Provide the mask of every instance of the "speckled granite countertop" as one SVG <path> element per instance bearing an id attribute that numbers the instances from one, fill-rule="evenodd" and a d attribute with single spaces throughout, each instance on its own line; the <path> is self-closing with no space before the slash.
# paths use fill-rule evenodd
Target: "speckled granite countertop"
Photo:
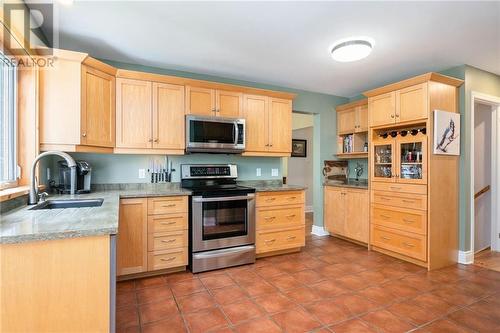
<path id="1" fill-rule="evenodd" d="M 305 186 L 284 184 L 280 181 L 239 181 L 238 184 L 245 186 L 251 187 L 255 188 L 256 192 L 263 192 L 284 191 L 291 191 L 304 190 L 308 188 Z"/>
<path id="2" fill-rule="evenodd" d="M 25 206 L 14 209 L 0 216 L 0 244 L 18 243 L 27 242 L 80 237 L 112 234 L 116 234 L 118 230 L 119 198 L 125 198 L 163 196 L 190 195 L 190 191 L 180 188 L 179 184 L 147 184 L 109 185 L 97 186 L 94 192 L 89 194 L 75 195 L 74 198 L 88 199 L 95 198 L 104 198 L 104 203 L 99 207 L 71 208 L 62 209 L 28 210 L 32 207 Z M 52 195 L 47 199 L 71 199 L 71 195 Z"/>
<path id="3" fill-rule="evenodd" d="M 354 179 L 348 179 L 347 181 L 341 182 L 343 181 L 331 180 L 326 181 L 322 184 L 325 186 L 341 187 L 345 187 L 363 189 L 368 189 L 368 180 L 364 179 L 357 181 Z"/>

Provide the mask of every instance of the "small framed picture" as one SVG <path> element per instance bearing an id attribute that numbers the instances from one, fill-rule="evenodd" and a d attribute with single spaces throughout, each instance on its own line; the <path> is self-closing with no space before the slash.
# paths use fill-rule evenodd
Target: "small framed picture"
<path id="1" fill-rule="evenodd" d="M 460 155 L 460 114 L 441 110 L 434 110 L 434 128 L 433 153 L 443 155 Z"/>
<path id="2" fill-rule="evenodd" d="M 307 140 L 296 139 L 292 139 L 292 148 L 291 157 L 307 157 Z"/>

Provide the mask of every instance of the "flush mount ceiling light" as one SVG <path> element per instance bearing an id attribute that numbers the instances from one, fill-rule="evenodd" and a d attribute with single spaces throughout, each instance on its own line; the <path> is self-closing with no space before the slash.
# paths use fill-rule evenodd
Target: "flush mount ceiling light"
<path id="1" fill-rule="evenodd" d="M 368 56 L 371 52 L 374 45 L 373 39 L 366 37 L 352 37 L 337 41 L 330 49 L 331 54 L 333 59 L 340 62 L 350 62 L 359 60 L 364 58 Z"/>

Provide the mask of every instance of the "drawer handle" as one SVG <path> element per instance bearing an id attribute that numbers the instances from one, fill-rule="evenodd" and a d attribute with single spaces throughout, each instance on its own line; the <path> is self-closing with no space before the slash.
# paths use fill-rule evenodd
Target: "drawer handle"
<path id="1" fill-rule="evenodd" d="M 173 221 L 169 222 L 160 222 L 161 225 L 172 225 L 178 223 L 176 221 Z"/>
<path id="2" fill-rule="evenodd" d="M 268 240 L 263 240 L 267 243 L 272 243 L 276 241 L 276 239 L 272 239 Z"/>
<path id="3" fill-rule="evenodd" d="M 414 223 L 417 222 L 413 220 L 403 219 L 404 222 L 408 224 Z"/>
<path id="4" fill-rule="evenodd" d="M 265 200 L 268 202 L 274 201 L 277 199 L 275 198 L 269 198 Z"/>
<path id="5" fill-rule="evenodd" d="M 412 247 L 410 248 L 415 247 L 415 245 L 410 243 L 404 242 L 403 241 L 403 245 L 404 245 L 408 247 Z"/>
<path id="6" fill-rule="evenodd" d="M 294 200 L 298 197 L 294 196 L 291 196 L 293 197 L 289 197 L 286 199 L 290 200 Z"/>
<path id="7" fill-rule="evenodd" d="M 274 216 L 270 216 L 272 217 L 264 217 L 265 220 L 273 220 L 277 217 Z"/>
<path id="8" fill-rule="evenodd" d="M 389 219 L 392 217 L 385 215 L 381 214 L 380 217 L 385 219 Z"/>
<path id="9" fill-rule="evenodd" d="M 162 243 L 172 243 L 176 241 L 176 239 L 172 239 L 168 240 L 161 240 Z"/>
<path id="10" fill-rule="evenodd" d="M 174 207 L 177 205 L 175 204 L 170 204 L 166 205 L 162 205 L 162 207 L 166 208 L 170 207 Z"/>
<path id="11" fill-rule="evenodd" d="M 381 201 L 382 200 L 390 201 L 392 199 L 385 197 L 380 197 Z"/>
<path id="12" fill-rule="evenodd" d="M 296 214 L 292 214 L 285 216 L 288 218 L 292 218 L 296 216 Z"/>
<path id="13" fill-rule="evenodd" d="M 160 258 L 161 261 L 165 261 L 167 262 L 172 261 L 177 258 L 176 257 L 175 255 L 174 257 L 164 258 Z"/>
<path id="14" fill-rule="evenodd" d="M 391 238 L 383 236 L 381 236 L 381 239 L 388 241 L 392 239 Z"/>
<path id="15" fill-rule="evenodd" d="M 285 239 L 290 240 L 292 240 L 298 238 L 295 236 L 289 236 Z"/>
<path id="16" fill-rule="evenodd" d="M 390 189 L 395 190 L 401 190 L 401 187 L 390 186 Z"/>
<path id="17" fill-rule="evenodd" d="M 405 203 L 415 203 L 415 201 L 413 200 L 407 200 L 403 199 L 402 201 Z"/>

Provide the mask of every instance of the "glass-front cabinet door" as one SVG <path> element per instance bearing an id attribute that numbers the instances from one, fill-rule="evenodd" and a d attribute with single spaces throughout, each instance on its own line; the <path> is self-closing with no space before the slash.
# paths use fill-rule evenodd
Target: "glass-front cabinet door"
<path id="1" fill-rule="evenodd" d="M 377 181 L 394 182 L 395 180 L 394 176 L 395 172 L 395 156 L 394 152 L 395 146 L 395 140 L 391 138 L 384 138 L 386 139 L 381 139 L 374 142 L 372 147 L 373 151 L 373 157 L 372 180 Z"/>
<path id="2" fill-rule="evenodd" d="M 398 167 L 396 173 L 397 181 L 403 183 L 412 183 L 427 184 L 427 137 L 421 133 L 415 136 L 399 137 L 396 141 L 398 161 Z"/>

